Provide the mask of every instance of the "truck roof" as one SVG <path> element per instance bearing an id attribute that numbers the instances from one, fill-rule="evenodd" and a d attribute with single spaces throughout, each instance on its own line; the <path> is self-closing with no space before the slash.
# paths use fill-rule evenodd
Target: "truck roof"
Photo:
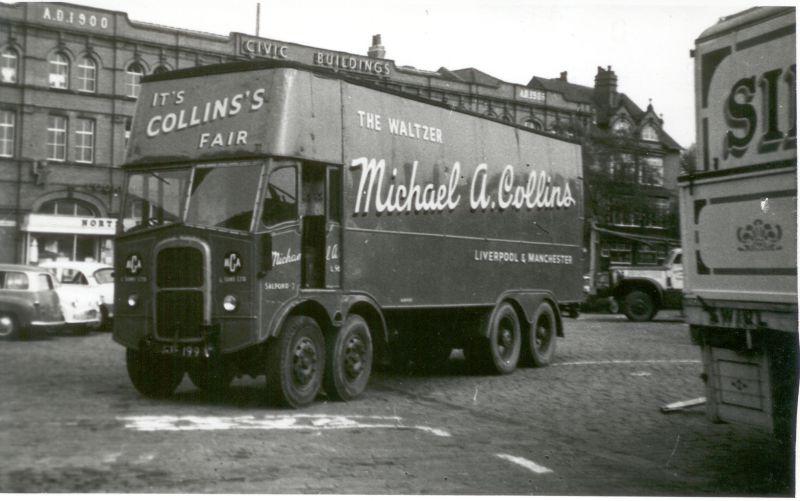
<path id="1" fill-rule="evenodd" d="M 531 133 L 574 144 L 582 144 L 579 140 L 573 139 L 508 122 L 479 113 L 464 109 L 435 100 L 409 94 L 391 89 L 379 84 L 332 69 L 317 67 L 291 61 L 265 60 L 223 63 L 192 68 L 181 69 L 147 76 L 142 78 L 141 83 L 175 80 L 230 73 L 247 72 L 256 70 L 285 68 L 296 69 L 313 73 L 317 76 L 345 81 L 353 85 L 364 87 L 385 93 L 443 108 L 451 111 L 469 115 L 519 129 Z M 387 78 L 375 81 L 388 82 Z"/>
<path id="2" fill-rule="evenodd" d="M 714 25 L 702 32 L 700 36 L 696 39 L 696 44 L 721 36 L 730 32 L 738 30 L 749 25 L 758 23 L 770 17 L 776 17 L 794 11 L 795 7 L 771 6 L 769 7 L 753 7 L 731 15 L 720 18 L 718 22 Z"/>

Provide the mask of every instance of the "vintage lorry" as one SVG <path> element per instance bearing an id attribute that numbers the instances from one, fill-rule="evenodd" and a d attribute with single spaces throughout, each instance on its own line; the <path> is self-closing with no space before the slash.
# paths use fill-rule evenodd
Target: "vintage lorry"
<path id="1" fill-rule="evenodd" d="M 724 18 L 701 34 L 694 49 L 697 140 L 697 170 L 680 177 L 681 227 L 685 277 L 683 306 L 693 342 L 700 346 L 703 360 L 707 413 L 710 419 L 754 424 L 770 430 L 786 444 L 794 446 L 797 397 L 798 328 L 797 287 L 797 187 L 795 9 L 790 7 L 755 8 Z"/>
<path id="2" fill-rule="evenodd" d="M 323 386 L 329 397 L 348 400 L 363 392 L 375 361 L 387 356 L 400 359 L 410 356 L 442 363 L 454 347 L 462 347 L 469 361 L 498 374 L 514 371 L 521 356 L 538 366 L 548 364 L 563 330 L 558 306 L 581 300 L 582 165 L 579 144 L 351 79 L 343 74 L 286 62 L 261 61 L 211 66 L 145 78 L 127 155 L 124 213 L 116 239 L 115 340 L 127 348 L 127 368 L 134 387 L 147 396 L 171 395 L 186 372 L 199 388 L 220 391 L 237 375 L 266 375 L 268 392 L 277 402 L 294 407 L 310 404 Z"/>
<path id="3" fill-rule="evenodd" d="M 612 266 L 609 270 L 609 286 L 606 294 L 613 298 L 628 319 L 634 321 L 649 321 L 662 309 L 680 309 L 683 290 L 683 270 L 681 249 L 672 249 L 662 264 L 655 266 Z"/>

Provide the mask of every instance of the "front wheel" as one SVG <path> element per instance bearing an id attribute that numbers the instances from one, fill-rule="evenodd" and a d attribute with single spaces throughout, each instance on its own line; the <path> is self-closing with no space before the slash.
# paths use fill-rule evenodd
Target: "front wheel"
<path id="1" fill-rule="evenodd" d="M 626 295 L 622 306 L 623 312 L 628 319 L 632 321 L 642 322 L 651 320 L 655 315 L 657 311 L 655 303 L 651 295 L 644 291 L 640 290 L 633 290 Z"/>
<path id="2" fill-rule="evenodd" d="M 180 384 L 184 374 L 184 370 L 180 361 L 173 358 L 152 353 L 144 349 L 136 350 L 128 348 L 126 352 L 126 364 L 129 377 L 133 385 L 142 395 L 153 398 L 164 398 L 170 396 Z"/>
<path id="3" fill-rule="evenodd" d="M 366 388 L 371 372 L 373 360 L 373 346 L 369 327 L 365 320 L 359 315 L 350 315 L 335 335 L 329 336 L 327 343 L 327 368 L 324 379 L 324 387 L 329 396 L 335 399 L 346 401 L 351 400 L 359 396 Z"/>
<path id="4" fill-rule="evenodd" d="M 305 316 L 292 316 L 287 319 L 279 336 L 268 341 L 266 375 L 268 396 L 273 402 L 293 408 L 304 407 L 313 402 L 321 388 L 325 365 L 325 347 L 324 340 L 320 327 L 312 318 Z"/>

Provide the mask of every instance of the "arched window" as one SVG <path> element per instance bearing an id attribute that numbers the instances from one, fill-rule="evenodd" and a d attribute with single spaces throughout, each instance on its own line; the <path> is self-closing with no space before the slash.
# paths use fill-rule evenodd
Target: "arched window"
<path id="1" fill-rule="evenodd" d="M 621 118 L 616 120 L 613 124 L 612 128 L 615 133 L 620 134 L 627 134 L 630 130 L 631 125 L 629 121 L 625 118 Z"/>
<path id="2" fill-rule="evenodd" d="M 18 57 L 17 52 L 12 49 L 8 48 L 1 51 L 0 56 L 0 82 L 7 83 L 17 83 L 18 67 Z"/>
<path id="3" fill-rule="evenodd" d="M 125 91 L 126 96 L 134 98 L 138 97 L 141 86 L 141 79 L 145 72 L 143 67 L 138 61 L 130 64 L 126 70 Z"/>
<path id="4" fill-rule="evenodd" d="M 158 65 L 160 66 L 155 67 L 152 73 L 153 74 L 159 74 L 164 73 L 171 70 L 169 68 L 163 65 Z"/>
<path id="5" fill-rule="evenodd" d="M 97 65 L 93 59 L 85 55 L 79 62 L 78 67 L 78 90 L 84 92 L 88 92 L 92 93 L 96 92 Z"/>
<path id="6" fill-rule="evenodd" d="M 50 88 L 63 89 L 67 89 L 69 86 L 69 60 L 65 54 L 61 52 L 54 52 L 49 61 L 49 84 Z"/>
<path id="7" fill-rule="evenodd" d="M 48 214 L 70 216 L 80 216 L 93 217 L 97 216 L 97 210 L 92 204 L 78 199 L 57 199 L 43 203 L 37 212 L 44 214 Z"/>
<path id="8" fill-rule="evenodd" d="M 658 136 L 656 131 L 654 127 L 648 124 L 643 127 L 641 131 L 641 136 L 642 140 L 651 141 L 658 141 Z"/>

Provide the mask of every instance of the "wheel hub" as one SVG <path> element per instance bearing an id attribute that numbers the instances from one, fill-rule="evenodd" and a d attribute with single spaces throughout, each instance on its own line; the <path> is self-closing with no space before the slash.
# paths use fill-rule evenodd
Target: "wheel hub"
<path id="1" fill-rule="evenodd" d="M 0 337 L 4 337 L 12 334 L 13 324 L 10 318 L 6 316 L 2 316 L 4 317 L 0 317 Z"/>
<path id="2" fill-rule="evenodd" d="M 294 380 L 302 386 L 309 384 L 313 379 L 316 372 L 317 360 L 317 353 L 311 340 L 304 338 L 297 343 L 294 350 L 292 367 Z"/>
<path id="3" fill-rule="evenodd" d="M 356 379 L 364 372 L 364 361 L 366 349 L 362 340 L 359 337 L 355 336 L 347 340 L 345 349 L 344 364 L 345 372 L 348 378 L 352 380 Z"/>

